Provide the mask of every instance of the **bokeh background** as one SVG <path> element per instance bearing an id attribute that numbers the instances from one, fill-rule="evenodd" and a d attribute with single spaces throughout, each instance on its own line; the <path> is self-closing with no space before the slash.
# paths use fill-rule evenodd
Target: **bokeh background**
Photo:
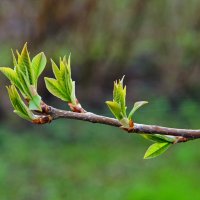
<path id="1" fill-rule="evenodd" d="M 104 102 L 112 98 L 113 81 L 125 75 L 125 83 L 127 87 L 128 104 L 130 108 L 136 100 L 148 100 L 149 104 L 140 110 L 135 116 L 135 122 L 185 128 L 200 128 L 200 79 L 200 1 L 196 0 L 110 0 L 28 0 L 0 0 L 0 66 L 12 66 L 10 48 L 21 50 L 23 44 L 27 41 L 32 56 L 40 51 L 44 51 L 47 57 L 52 58 L 58 62 L 60 56 L 72 54 L 72 65 L 73 77 L 76 82 L 76 93 L 83 107 L 90 111 L 111 116 Z M 119 200 L 180 199 L 200 199 L 199 184 L 199 174 L 200 162 L 199 141 L 176 145 L 165 154 L 153 160 L 142 160 L 143 154 L 150 143 L 138 136 L 124 133 L 116 128 L 90 124 L 85 122 L 66 120 L 60 120 L 44 126 L 35 126 L 19 118 L 13 113 L 5 87 L 9 82 L 1 75 L 0 82 L 0 200 L 61 200 L 65 199 L 74 200 L 103 200 Z M 67 105 L 54 97 L 46 89 L 41 77 L 39 92 L 47 103 L 59 108 L 68 109 Z M 43 76 L 52 76 L 50 63 L 48 59 L 48 64 Z"/>

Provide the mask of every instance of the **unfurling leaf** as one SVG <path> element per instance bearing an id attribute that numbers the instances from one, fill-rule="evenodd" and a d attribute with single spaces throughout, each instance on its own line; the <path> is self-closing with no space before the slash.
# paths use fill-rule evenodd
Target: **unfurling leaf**
<path id="1" fill-rule="evenodd" d="M 41 111 L 41 97 L 39 95 L 36 95 L 32 96 L 31 100 L 29 102 L 29 109 L 32 110 L 37 110 Z"/>
<path id="2" fill-rule="evenodd" d="M 160 155 L 166 151 L 172 144 L 173 143 L 165 142 L 163 143 L 155 143 L 150 146 L 147 150 L 144 156 L 144 159 L 148 159 L 156 157 Z"/>
<path id="3" fill-rule="evenodd" d="M 70 95 L 71 99 L 72 99 L 76 100 L 75 91 L 75 81 L 72 81 L 72 86 L 71 97 Z"/>
<path id="4" fill-rule="evenodd" d="M 71 76 L 70 57 L 69 55 L 68 61 L 68 63 L 65 56 L 63 59 L 60 59 L 60 66 L 58 67 L 53 60 L 52 61 L 51 59 L 53 72 L 56 79 L 46 78 L 45 79 L 46 86 L 50 93 L 64 101 L 76 106 L 77 102 L 75 94 L 75 83 L 72 79 Z"/>
<path id="5" fill-rule="evenodd" d="M 144 105 L 148 103 L 147 101 L 138 101 L 140 102 L 136 102 L 133 107 L 129 114 L 128 118 L 131 119 L 136 110 L 137 110 Z"/>
<path id="6" fill-rule="evenodd" d="M 113 97 L 113 101 L 106 101 L 106 103 L 109 108 L 113 114 L 119 121 L 123 119 L 123 122 L 126 121 L 127 116 L 126 113 L 126 85 L 124 88 L 123 83 L 124 76 L 121 80 L 117 81 L 114 82 Z M 127 124 L 126 125 L 127 127 Z"/>
<path id="7" fill-rule="evenodd" d="M 36 88 L 37 90 L 37 81 L 39 76 L 43 70 L 46 64 L 46 58 L 43 52 L 34 57 L 32 63 L 31 61 L 27 47 L 27 43 L 26 43 L 23 48 L 21 52 L 21 55 L 17 50 L 17 60 L 12 50 L 14 69 L 3 67 L 0 68 L 0 71 L 9 79 L 12 84 L 18 88 L 24 98 L 30 103 L 29 107 L 32 109 L 41 111 L 41 107 L 40 105 L 41 101 L 41 97 L 37 94 Z M 33 91 L 33 87 L 35 91 L 33 95 Z"/>
<path id="8" fill-rule="evenodd" d="M 117 119 L 120 120 L 124 117 L 123 116 L 121 112 L 121 108 L 119 104 L 116 102 L 110 101 L 106 101 L 106 103 L 108 106 L 110 110 Z"/>
<path id="9" fill-rule="evenodd" d="M 46 57 L 44 53 L 42 52 L 38 54 L 33 58 L 31 65 L 32 63 L 32 67 L 34 71 L 34 84 L 36 87 L 37 89 L 37 82 L 40 75 L 43 71 L 46 65 Z"/>
<path id="10" fill-rule="evenodd" d="M 15 85 L 19 90 L 23 90 L 18 78 L 16 72 L 12 69 L 8 67 L 0 67 L 0 71 L 9 79 L 11 83 Z"/>
<path id="11" fill-rule="evenodd" d="M 27 76 L 19 69 L 17 67 L 16 71 L 18 78 L 20 82 L 22 88 L 21 93 L 23 93 L 26 99 L 31 99 L 31 93 L 30 88 L 31 86 Z"/>
<path id="12" fill-rule="evenodd" d="M 31 121 L 35 118 L 34 114 L 30 111 L 21 98 L 14 85 L 9 86 L 11 87 L 7 87 L 8 92 L 10 100 L 14 108 L 14 112 L 24 119 Z"/>
<path id="13" fill-rule="evenodd" d="M 34 78 L 33 69 L 31 65 L 31 61 L 29 55 L 27 47 L 27 43 L 25 43 L 25 44 L 20 55 L 18 55 L 18 66 L 17 66 L 20 70 L 21 71 L 26 75 L 28 82 L 29 80 L 30 85 L 32 85 L 34 81 Z"/>
<path id="14" fill-rule="evenodd" d="M 120 122 L 124 128 L 128 129 L 129 131 L 134 128 L 134 123 L 132 119 L 132 117 L 135 111 L 145 104 L 149 102 L 145 101 L 136 102 L 130 113 L 128 117 L 127 118 L 126 109 L 127 109 L 126 102 L 126 86 L 123 86 L 123 83 L 124 77 L 123 75 L 122 79 L 114 82 L 113 97 L 113 101 L 106 101 L 106 103 L 111 111 L 114 115 Z"/>
<path id="15" fill-rule="evenodd" d="M 59 68 L 53 60 L 51 60 L 52 65 L 52 69 L 55 77 L 57 80 L 61 80 L 62 79 L 61 74 Z M 63 80 L 62 81 L 63 83 Z"/>
<path id="16" fill-rule="evenodd" d="M 126 86 L 123 86 L 123 83 L 124 75 L 123 78 L 117 82 L 116 80 L 114 83 L 113 98 L 113 102 L 117 102 L 120 106 L 121 107 L 121 111 L 124 117 L 126 117 Z"/>
<path id="17" fill-rule="evenodd" d="M 64 101 L 68 101 L 69 100 L 65 93 L 62 90 L 62 89 L 58 83 L 58 81 L 56 79 L 50 78 L 45 77 L 45 83 L 47 88 L 50 93 Z"/>

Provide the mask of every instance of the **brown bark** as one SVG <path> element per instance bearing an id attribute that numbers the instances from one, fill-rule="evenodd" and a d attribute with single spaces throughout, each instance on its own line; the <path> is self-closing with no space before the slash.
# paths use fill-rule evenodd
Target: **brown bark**
<path id="1" fill-rule="evenodd" d="M 40 122 L 37 124 L 47 123 L 48 123 L 54 120 L 62 118 L 78 120 L 87 121 L 93 123 L 98 123 L 121 128 L 129 133 L 144 134 L 156 134 L 165 135 L 176 136 L 177 138 L 176 142 L 174 143 L 186 142 L 193 139 L 197 139 L 200 138 L 200 129 L 195 130 L 191 129 L 181 129 L 165 127 L 154 125 L 148 125 L 144 124 L 134 123 L 132 128 L 130 129 L 124 129 L 121 124 L 117 119 L 107 117 L 99 115 L 89 112 L 84 112 L 82 113 L 63 110 L 52 107 L 45 104 L 45 105 L 42 106 L 46 108 L 44 109 L 43 110 L 43 115 L 41 115 L 41 120 L 38 120 L 33 121 L 33 123 L 37 123 L 37 121 Z M 46 119 L 48 118 L 49 120 Z"/>

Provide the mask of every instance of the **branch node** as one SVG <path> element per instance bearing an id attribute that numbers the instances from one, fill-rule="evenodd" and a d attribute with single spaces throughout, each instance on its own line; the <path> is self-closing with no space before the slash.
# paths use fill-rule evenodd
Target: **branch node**
<path id="1" fill-rule="evenodd" d="M 175 144 L 189 141 L 191 139 L 184 137 L 177 137 L 177 138 L 174 142 L 173 144 Z"/>
<path id="2" fill-rule="evenodd" d="M 49 114 L 47 113 L 51 113 L 51 107 L 46 104 L 43 102 L 41 104 L 42 113 Z"/>
<path id="3" fill-rule="evenodd" d="M 86 112 L 82 107 L 78 100 L 76 98 L 76 105 L 75 105 L 71 103 L 72 102 L 68 103 L 68 105 L 73 112 L 82 113 L 86 113 Z"/>
<path id="4" fill-rule="evenodd" d="M 32 119 L 32 123 L 37 124 L 43 124 L 50 123 L 53 119 L 51 115 L 46 115 L 48 116 L 40 116 L 37 118 L 33 120 Z"/>

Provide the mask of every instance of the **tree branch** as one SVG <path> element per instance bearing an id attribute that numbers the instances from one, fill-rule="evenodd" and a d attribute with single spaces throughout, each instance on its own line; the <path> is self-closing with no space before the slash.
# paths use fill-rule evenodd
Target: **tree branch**
<path id="1" fill-rule="evenodd" d="M 63 118 L 79 120 L 108 125 L 121 128 L 123 130 L 129 133 L 141 134 L 144 138 L 155 142 L 147 150 L 143 158 L 153 158 L 163 153 L 173 144 L 184 142 L 195 139 L 200 138 L 200 130 L 181 129 L 171 128 L 153 125 L 138 124 L 133 122 L 133 115 L 137 110 L 148 102 L 146 101 L 139 101 L 135 102 L 130 112 L 127 114 L 126 95 L 126 86 L 123 85 L 124 76 L 120 79 L 114 82 L 113 95 L 113 100 L 105 102 L 116 119 L 94 114 L 90 112 L 85 111 L 77 99 L 75 93 L 75 84 L 71 76 L 70 55 L 67 60 L 65 56 L 60 60 L 59 67 L 52 61 L 52 67 L 55 78 L 45 77 L 45 83 L 49 92 L 58 98 L 68 103 L 71 111 L 62 110 L 49 106 L 42 101 L 42 97 L 37 93 L 37 85 L 39 76 L 45 68 L 47 60 L 43 52 L 36 55 L 31 61 L 27 47 L 27 42 L 22 49 L 21 54 L 17 50 L 17 59 L 13 53 L 13 57 L 14 69 L 6 67 L 1 67 L 0 70 L 11 82 L 11 86 L 7 88 L 10 100 L 14 108 L 15 113 L 19 115 L 22 118 L 31 121 L 35 124 L 42 124 L 49 123 L 53 120 Z"/>
<path id="2" fill-rule="evenodd" d="M 61 118 L 72 119 L 86 121 L 93 123 L 105 124 L 110 126 L 119 127 L 126 131 L 130 133 L 145 134 L 154 134 L 167 135 L 174 136 L 178 137 L 176 143 L 183 142 L 185 142 L 189 140 L 196 139 L 200 138 L 200 130 L 184 129 L 171 128 L 154 125 L 147 125 L 143 124 L 135 123 L 133 129 L 130 130 L 122 127 L 121 123 L 116 119 L 103 116 L 95 114 L 90 112 L 80 113 L 68 111 L 63 110 L 52 107 L 45 104 L 44 104 L 43 108 L 43 113 L 49 117 L 49 120 L 45 120 L 44 123 L 45 123 Z"/>

